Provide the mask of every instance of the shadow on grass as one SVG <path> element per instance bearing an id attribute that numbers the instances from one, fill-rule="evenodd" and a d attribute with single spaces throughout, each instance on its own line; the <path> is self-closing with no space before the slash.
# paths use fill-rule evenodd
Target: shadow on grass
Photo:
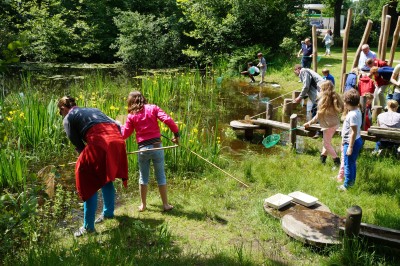
<path id="1" fill-rule="evenodd" d="M 175 237 L 171 235 L 167 227 L 162 219 L 143 219 L 139 220 L 128 216 L 116 216 L 119 225 L 94 235 L 90 234 L 77 239 L 75 238 L 68 244 L 55 238 L 44 241 L 39 245 L 32 246 L 26 253 L 21 256 L 20 261 L 22 264 L 33 265 L 234 265 L 259 265 L 252 261 L 251 256 L 245 255 L 238 251 L 212 251 L 206 254 L 184 250 L 176 244 Z M 286 265 L 285 263 L 274 259 L 266 258 L 266 265 Z M 9 258 L 3 265 L 11 265 L 13 259 Z"/>

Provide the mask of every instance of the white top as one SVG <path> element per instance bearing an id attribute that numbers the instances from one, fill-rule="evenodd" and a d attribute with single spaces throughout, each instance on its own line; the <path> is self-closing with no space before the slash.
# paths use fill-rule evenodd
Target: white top
<path id="1" fill-rule="evenodd" d="M 397 64 L 394 69 L 392 76 L 396 76 L 397 74 L 397 79 L 398 83 L 400 80 L 400 64 Z M 400 91 L 399 87 L 395 86 L 394 91 L 394 92 L 399 93 L 400 93 Z"/>
<path id="2" fill-rule="evenodd" d="M 360 138 L 361 136 L 360 134 L 362 122 L 362 116 L 361 112 L 359 108 L 357 108 L 357 109 L 349 111 L 349 112 L 346 116 L 345 120 L 344 120 L 341 134 L 342 136 L 342 143 L 349 143 L 350 141 L 351 126 L 355 126 L 356 124 L 357 128 L 356 139 Z"/>
<path id="3" fill-rule="evenodd" d="M 328 45 L 332 43 L 333 37 L 333 36 L 327 33 L 324 37 L 323 41 L 324 41 L 326 45 Z"/>
<path id="4" fill-rule="evenodd" d="M 383 128 L 400 128 L 400 113 L 394 112 L 389 110 L 388 112 L 382 113 L 378 115 L 377 120 L 379 126 Z M 389 140 L 393 142 L 399 143 L 400 141 L 398 140 Z M 384 141 L 389 141 L 388 139 L 380 139 Z"/>
<path id="5" fill-rule="evenodd" d="M 375 59 L 376 57 L 376 53 L 370 50 L 367 54 L 367 55 L 363 52 L 361 51 L 359 60 L 358 64 L 358 68 L 361 69 L 364 65 L 365 67 L 365 63 L 368 58 L 372 58 Z"/>

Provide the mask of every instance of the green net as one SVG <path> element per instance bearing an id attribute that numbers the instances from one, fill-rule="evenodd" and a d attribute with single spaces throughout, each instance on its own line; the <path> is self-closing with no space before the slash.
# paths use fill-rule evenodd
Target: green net
<path id="1" fill-rule="evenodd" d="M 270 135 L 263 139 L 262 143 L 266 148 L 270 148 L 271 147 L 278 143 L 280 140 L 280 134 L 274 134 Z"/>

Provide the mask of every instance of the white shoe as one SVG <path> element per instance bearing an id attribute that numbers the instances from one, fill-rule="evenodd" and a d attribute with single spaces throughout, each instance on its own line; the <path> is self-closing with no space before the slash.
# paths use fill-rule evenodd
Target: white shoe
<path id="1" fill-rule="evenodd" d="M 340 185 L 339 187 L 338 185 L 338 190 L 341 191 L 347 191 L 347 189 L 344 185 Z"/>

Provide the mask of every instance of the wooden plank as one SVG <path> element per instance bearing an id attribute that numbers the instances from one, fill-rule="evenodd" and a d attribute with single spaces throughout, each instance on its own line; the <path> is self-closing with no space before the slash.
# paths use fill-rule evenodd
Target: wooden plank
<path id="1" fill-rule="evenodd" d="M 400 133 L 398 129 L 396 130 L 377 128 L 369 128 L 368 131 L 368 135 L 373 135 L 379 138 L 391 139 L 396 140 L 400 140 Z"/>
<path id="2" fill-rule="evenodd" d="M 249 128 L 253 129 L 260 128 L 260 126 L 259 125 L 255 125 L 250 122 L 246 123 L 248 122 L 243 122 L 236 120 L 230 122 L 230 126 L 233 128 L 242 129 L 251 129 Z"/>

